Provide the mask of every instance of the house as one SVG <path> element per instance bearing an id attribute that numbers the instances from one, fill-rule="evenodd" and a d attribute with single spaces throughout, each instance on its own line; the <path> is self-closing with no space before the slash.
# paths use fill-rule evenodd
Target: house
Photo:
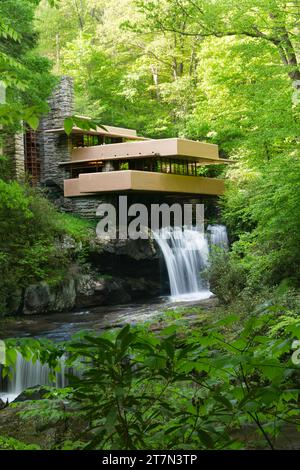
<path id="1" fill-rule="evenodd" d="M 199 175 L 203 166 L 226 164 L 230 162 L 219 157 L 218 146 L 180 138 L 150 139 L 138 135 L 135 130 L 105 125 L 96 129 L 84 130 L 74 126 L 69 137 L 64 131 L 64 118 L 73 115 L 73 83 L 71 77 L 63 77 L 49 100 L 50 113 L 42 118 L 38 132 L 29 130 L 23 135 L 13 136 L 7 148 L 12 155 L 16 177 L 20 178 L 25 174 L 29 175 L 32 184 L 44 186 L 62 200 L 62 204 L 70 210 L 87 215 L 93 211 L 100 199 L 118 194 L 145 195 L 164 198 L 169 197 L 178 198 L 220 196 L 224 191 L 224 180 Z"/>

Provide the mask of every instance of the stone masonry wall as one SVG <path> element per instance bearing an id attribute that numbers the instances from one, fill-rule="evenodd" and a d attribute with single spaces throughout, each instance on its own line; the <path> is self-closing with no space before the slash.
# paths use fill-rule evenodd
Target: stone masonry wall
<path id="1" fill-rule="evenodd" d="M 47 186 L 56 185 L 63 189 L 63 182 L 65 174 L 63 169 L 59 167 L 59 162 L 64 161 L 69 161 L 71 157 L 70 154 L 71 149 L 69 144 L 69 140 L 66 134 L 46 133 L 46 130 L 63 127 L 64 123 L 64 119 L 74 113 L 74 104 L 73 79 L 64 75 L 48 101 L 50 109 L 48 115 L 42 118 L 39 130 L 39 138 L 41 162 L 41 183 Z"/>
<path id="2" fill-rule="evenodd" d="M 21 132 L 16 134 L 10 134 L 5 136 L 5 138 L 3 150 L 3 154 L 9 158 L 10 162 L 11 176 L 16 179 L 20 181 L 24 180 L 25 173 L 24 150 L 24 136 Z"/>
<path id="3" fill-rule="evenodd" d="M 39 139 L 41 163 L 41 184 L 47 188 L 48 195 L 55 205 L 64 211 L 69 212 L 73 212 L 87 218 L 95 218 L 97 207 L 103 199 L 101 196 L 66 198 L 63 197 L 63 183 L 64 179 L 68 178 L 68 174 L 64 168 L 59 166 L 59 162 L 71 160 L 71 145 L 66 134 L 48 133 L 44 131 L 63 127 L 65 118 L 74 114 L 74 91 L 72 77 L 63 76 L 48 101 L 50 109 L 48 115 L 42 118 L 39 130 Z"/>
<path id="4" fill-rule="evenodd" d="M 63 198 L 60 206 L 64 211 L 69 212 L 73 212 L 85 218 L 94 219 L 96 218 L 96 211 L 100 203 L 107 203 L 111 202 L 110 196 L 100 195 L 98 196 L 88 196 L 68 198 Z"/>
<path id="5" fill-rule="evenodd" d="M 70 198 L 64 198 L 63 193 L 63 181 L 69 176 L 63 167 L 59 167 L 59 162 L 71 160 L 71 148 L 68 137 L 65 133 L 59 134 L 54 132 L 52 133 L 45 132 L 46 130 L 59 128 L 63 128 L 65 118 L 74 114 L 74 92 L 73 79 L 67 76 L 63 76 L 48 101 L 50 112 L 45 116 L 41 118 L 39 128 L 37 132 L 37 137 L 39 148 L 40 172 L 40 184 L 47 189 L 48 196 L 57 207 L 67 212 L 73 212 L 87 218 L 95 218 L 98 205 L 102 202 L 110 202 L 110 196 L 89 196 Z M 24 133 L 6 135 L 3 148 L 3 152 L 10 159 L 12 176 L 19 180 L 23 180 L 25 176 Z"/>

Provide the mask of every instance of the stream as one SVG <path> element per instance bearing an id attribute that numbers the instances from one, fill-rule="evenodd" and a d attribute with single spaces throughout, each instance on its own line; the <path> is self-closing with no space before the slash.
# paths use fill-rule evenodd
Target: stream
<path id="1" fill-rule="evenodd" d="M 215 298 L 211 297 L 203 301 L 175 302 L 168 297 L 161 297 L 152 302 L 104 307 L 99 307 L 88 310 L 73 312 L 68 312 L 35 317 L 15 319 L 2 324 L 2 338 L 21 337 L 47 338 L 55 342 L 68 341 L 77 331 L 100 332 L 109 328 L 120 327 L 128 323 L 133 324 L 158 321 L 163 318 L 164 312 L 184 307 L 202 306 L 203 308 L 212 306 L 215 302 Z M 38 361 L 34 363 L 26 361 L 18 352 L 15 370 L 12 379 L 0 380 L 0 400 L 12 402 L 26 389 L 34 386 L 53 385 L 59 388 L 66 386 L 64 357 L 61 359 L 60 370 L 56 375 L 54 382 L 49 379 L 50 367 L 46 364 L 42 364 Z"/>
<path id="2" fill-rule="evenodd" d="M 1 339 L 16 337 L 22 338 L 27 337 L 46 338 L 56 342 L 68 341 L 76 332 L 83 331 L 91 331 L 96 332 L 115 327 L 119 327 L 128 323 L 133 325 L 139 323 L 158 320 L 163 316 L 163 312 L 167 310 L 172 310 L 183 307 L 209 305 L 213 299 L 193 300 L 189 301 L 175 302 L 169 297 L 161 297 L 152 301 L 122 305 L 106 306 L 96 307 L 79 311 L 50 314 L 41 316 L 37 316 L 21 317 L 10 320 L 4 320 L 1 326 Z"/>
<path id="3" fill-rule="evenodd" d="M 152 301 L 111 306 L 101 306 L 72 312 L 16 318 L 3 320 L 1 326 L 1 339 L 29 337 L 46 338 L 55 342 L 69 341 L 73 335 L 79 331 L 92 332 L 100 332 L 109 328 L 120 327 L 128 323 L 132 325 L 148 322 L 155 323 L 164 318 L 166 311 L 186 307 L 200 306 L 206 308 L 214 302 L 213 295 L 205 278 L 204 272 L 209 263 L 209 251 L 215 246 L 227 251 L 228 241 L 226 227 L 219 225 L 209 225 L 205 234 L 196 227 L 184 228 L 171 227 L 162 229 L 154 235 L 167 267 L 171 296 L 158 298 Z M 55 385 L 63 388 L 65 384 L 64 361 L 62 357 L 61 373 L 57 374 L 55 382 L 50 382 L 49 374 L 50 370 L 48 364 L 34 363 L 26 360 L 18 353 L 15 371 L 10 379 L 0 380 L 0 398 L 5 401 L 12 401 L 27 388 L 39 385 Z"/>

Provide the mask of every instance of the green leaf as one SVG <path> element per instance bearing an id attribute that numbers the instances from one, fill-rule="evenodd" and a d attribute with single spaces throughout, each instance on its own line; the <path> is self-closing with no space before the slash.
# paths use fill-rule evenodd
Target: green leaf
<path id="1" fill-rule="evenodd" d="M 223 395 L 219 394 L 215 395 L 214 394 L 214 399 L 224 405 L 227 409 L 232 410 L 233 407 L 231 402 Z"/>
<path id="2" fill-rule="evenodd" d="M 172 336 L 171 336 L 162 341 L 162 345 L 161 343 L 162 349 L 164 349 L 165 350 L 169 358 L 172 360 L 174 359 L 175 349 L 175 344 L 174 344 L 176 336 L 174 335 Z"/>
<path id="3" fill-rule="evenodd" d="M 124 326 L 118 334 L 116 339 L 118 340 L 122 340 L 123 338 L 127 336 L 130 331 L 130 324 L 126 324 L 128 325 Z"/>
<path id="4" fill-rule="evenodd" d="M 33 130 L 36 130 L 39 126 L 39 118 L 35 116 L 31 116 L 26 119 L 27 122 Z"/>
<path id="5" fill-rule="evenodd" d="M 70 135 L 72 131 L 74 122 L 73 123 L 73 118 L 69 118 L 71 117 L 64 119 L 64 128 L 67 135 Z"/>
<path id="6" fill-rule="evenodd" d="M 199 438 L 206 448 L 213 449 L 214 447 L 214 441 L 207 431 L 202 430 L 204 429 L 199 429 L 197 432 Z"/>

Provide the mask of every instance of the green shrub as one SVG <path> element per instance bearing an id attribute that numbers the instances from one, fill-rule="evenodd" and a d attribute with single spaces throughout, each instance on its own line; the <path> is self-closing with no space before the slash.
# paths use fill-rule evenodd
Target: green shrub
<path id="1" fill-rule="evenodd" d="M 91 235 L 92 224 L 76 217 L 59 213 L 40 192 L 25 185 L 21 185 L 16 182 L 7 183 L 0 179 L 0 269 L 1 273 L 0 286 L 0 313 L 10 313 L 10 309 L 14 310 L 14 300 L 20 291 L 29 285 L 43 281 L 52 282 L 57 282 L 64 278 L 73 256 L 79 257 L 82 262 L 85 252 L 84 247 Z M 70 235 L 76 242 L 83 241 L 77 254 L 69 250 L 61 250 L 61 243 L 65 235 Z"/>
<path id="2" fill-rule="evenodd" d="M 77 241 L 81 241 L 85 242 L 89 240 L 93 236 L 95 232 L 96 223 L 90 220 L 84 219 L 78 216 L 70 214 L 64 213 L 60 213 L 56 211 L 54 218 L 54 223 L 57 230 L 67 234 L 72 237 Z"/>
<path id="3" fill-rule="evenodd" d="M 281 335 L 271 334 L 282 315 L 282 306 L 259 306 L 244 322 L 241 329 L 240 318 L 231 314 L 219 320 L 211 320 L 191 330 L 188 318 L 185 327 L 178 327 L 177 320 L 159 332 L 154 333 L 144 328 L 127 326 L 118 331 L 107 331 L 100 335 L 80 334 L 69 344 L 58 346 L 32 339 L 18 340 L 18 349 L 30 357 L 39 357 L 42 362 L 49 362 L 54 369 L 58 357 L 67 352 L 69 365 L 82 363 L 84 373 L 80 378 L 74 377 L 68 389 L 59 393 L 68 402 L 72 414 L 83 419 L 86 425 L 74 438 L 74 443 L 59 443 L 60 448 L 74 448 L 80 440 L 80 448 L 95 449 L 235 449 L 249 447 L 249 429 L 252 447 L 275 448 L 278 435 L 283 432 L 286 422 L 295 427 L 295 433 L 299 427 L 299 367 L 292 362 L 293 341 L 300 338 L 300 320 L 281 325 Z M 56 393 L 50 393 L 48 399 L 34 403 L 22 418 L 39 415 L 46 422 L 58 417 L 55 406 Z M 12 352 L 16 347 L 11 340 L 7 346 Z"/>
<path id="4" fill-rule="evenodd" d="M 300 262 L 300 224 L 300 189 L 299 185 L 300 163 L 299 154 L 296 149 L 292 155 L 282 155 L 272 158 L 266 166 L 256 171 L 244 170 L 247 179 L 240 178 L 232 183 L 223 198 L 223 217 L 237 241 L 233 245 L 232 249 L 240 258 L 247 269 L 247 285 L 254 290 L 266 286 L 276 286 L 287 279 L 292 286 L 299 288 L 300 284 L 299 266 Z"/>
<path id="5" fill-rule="evenodd" d="M 245 268 L 240 261 L 234 254 L 217 249 L 212 252 L 210 259 L 210 263 L 206 273 L 206 275 L 209 281 L 211 290 L 219 299 L 222 303 L 227 304 L 235 300 L 246 286 L 247 278 L 247 273 Z"/>
<path id="6" fill-rule="evenodd" d="M 0 450 L 40 450 L 40 446 L 33 444 L 27 444 L 11 437 L 0 436 Z"/>

